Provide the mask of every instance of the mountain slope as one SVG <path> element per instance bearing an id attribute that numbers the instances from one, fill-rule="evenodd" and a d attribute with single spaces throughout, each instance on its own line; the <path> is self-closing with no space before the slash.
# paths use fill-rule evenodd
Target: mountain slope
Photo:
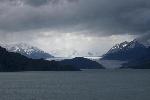
<path id="1" fill-rule="evenodd" d="M 124 42 L 123 42 L 119 44 L 117 44 L 110 49 L 107 53 L 108 54 L 109 54 L 121 51 L 121 50 L 129 44 L 130 43 L 126 41 Z"/>
<path id="2" fill-rule="evenodd" d="M 128 60 L 138 59 L 144 57 L 149 57 L 148 55 L 150 51 L 149 51 L 148 47 L 147 47 L 141 43 L 135 40 L 134 40 L 130 42 L 124 42 L 120 44 L 118 44 L 112 48 L 104 55 L 103 54 L 103 59 L 114 60 L 125 60 L 130 61 Z"/>
<path id="3" fill-rule="evenodd" d="M 75 67 L 73 67 L 69 65 L 60 65 L 60 63 L 55 61 L 48 61 L 41 59 L 31 59 L 24 56 L 18 53 L 11 52 L 5 51 L 7 50 L 1 47 L 0 48 L 0 71 L 3 72 L 3 71 L 5 72 L 20 71 L 75 71 L 80 70 Z"/>
<path id="4" fill-rule="evenodd" d="M 141 43 L 141 42 L 137 40 L 134 40 L 130 42 L 124 42 L 120 44 L 118 44 L 111 49 L 104 55 L 102 59 L 111 60 L 120 60 L 127 61 L 127 63 L 124 63 L 121 68 L 126 68 L 141 69 L 150 69 L 149 65 L 150 63 L 149 64 L 150 60 L 150 44 L 149 46 L 148 42 L 145 43 Z M 123 45 L 125 46 L 122 46 Z"/>
<path id="5" fill-rule="evenodd" d="M 44 58 L 42 59 L 52 58 L 53 56 L 47 53 L 42 50 L 38 49 L 37 47 L 31 46 L 27 44 L 23 43 L 19 43 L 21 44 L 16 44 L 6 45 L 6 44 L 2 46 L 5 48 L 10 52 L 14 52 L 19 53 L 29 58 L 35 59 L 39 59 Z"/>
<path id="6" fill-rule="evenodd" d="M 90 60 L 82 57 L 75 57 L 77 58 L 63 60 L 60 62 L 62 65 L 70 65 L 76 67 L 80 69 L 104 69 L 104 67 L 100 64 L 95 61 Z"/>

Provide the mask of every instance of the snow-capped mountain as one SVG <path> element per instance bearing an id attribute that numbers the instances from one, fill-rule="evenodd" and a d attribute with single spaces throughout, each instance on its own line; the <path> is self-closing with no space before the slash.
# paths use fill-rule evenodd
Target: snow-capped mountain
<path id="1" fill-rule="evenodd" d="M 128 42 L 126 41 L 119 44 L 117 44 L 110 49 L 107 53 L 108 54 L 109 54 L 121 51 L 133 49 L 138 48 L 146 48 L 149 46 L 146 46 L 138 41 L 136 40 L 132 40 L 134 41 Z"/>
<path id="2" fill-rule="evenodd" d="M 110 53 L 114 53 L 120 51 L 124 48 L 130 43 L 126 41 L 124 42 L 123 42 L 119 44 L 117 44 L 110 49 L 107 53 L 107 54 Z"/>
<path id="3" fill-rule="evenodd" d="M 60 49 L 59 50 L 55 49 L 55 50 L 50 51 L 52 55 L 54 55 L 56 57 L 67 57 L 71 58 L 78 57 L 91 57 L 92 55 L 92 57 L 96 55 L 96 54 L 90 51 L 87 52 L 83 51 L 82 52 L 78 50 L 74 49 L 73 50 L 71 49 L 72 50 Z"/>
<path id="4" fill-rule="evenodd" d="M 139 41 L 135 39 L 136 40 L 134 40 L 130 42 L 126 42 L 126 41 L 122 43 L 118 44 L 114 46 L 104 55 L 103 54 L 103 59 L 119 60 L 128 60 L 135 59 L 143 57 L 146 58 L 146 55 L 148 55 L 150 51 L 149 50 L 150 46 L 147 45 L 149 44 L 145 45 Z"/>
<path id="5" fill-rule="evenodd" d="M 82 56 L 90 57 L 95 55 L 91 52 L 84 52 L 84 54 L 81 53 L 76 50 L 72 51 L 72 53 L 70 55 L 70 57 L 82 57 L 80 56 L 84 57 Z"/>
<path id="6" fill-rule="evenodd" d="M 48 53 L 47 53 L 42 50 L 38 48 L 25 43 L 21 43 L 17 44 L 2 44 L 1 46 L 7 49 L 7 51 L 12 52 L 16 52 L 21 54 L 29 58 L 35 59 L 39 59 L 44 58 L 42 59 L 52 58 L 53 56 Z"/>

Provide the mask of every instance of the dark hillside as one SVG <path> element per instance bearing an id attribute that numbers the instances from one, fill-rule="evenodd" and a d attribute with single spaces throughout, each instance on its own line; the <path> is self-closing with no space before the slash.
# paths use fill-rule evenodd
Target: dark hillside
<path id="1" fill-rule="evenodd" d="M 48 61 L 41 59 L 31 59 L 24 56 L 18 53 L 16 53 L 5 51 L 7 50 L 1 47 L 0 48 L 0 71 L 74 71 L 79 70 L 78 68 L 68 65 L 60 65 L 59 62 L 53 61 Z"/>

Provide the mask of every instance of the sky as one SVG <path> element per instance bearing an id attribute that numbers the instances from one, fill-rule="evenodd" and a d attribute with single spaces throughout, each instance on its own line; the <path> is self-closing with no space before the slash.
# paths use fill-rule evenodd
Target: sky
<path id="1" fill-rule="evenodd" d="M 77 56 L 85 56 L 92 53 L 96 56 L 100 56 L 107 52 L 112 46 L 118 43 L 125 41 L 131 41 L 136 38 L 142 41 L 146 41 L 150 39 L 150 0 L 0 0 L 0 43 L 19 43 L 23 42 L 39 47 L 47 52 L 51 53 L 55 56 L 70 56 L 73 54 Z"/>

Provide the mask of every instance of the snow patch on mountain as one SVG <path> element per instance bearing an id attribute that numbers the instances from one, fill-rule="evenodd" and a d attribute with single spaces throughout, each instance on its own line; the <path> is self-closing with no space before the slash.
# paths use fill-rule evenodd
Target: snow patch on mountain
<path id="1" fill-rule="evenodd" d="M 134 40 L 130 42 L 128 42 L 126 41 L 119 44 L 117 44 L 110 49 L 107 53 L 108 54 L 117 52 L 121 51 L 126 50 L 137 48 L 146 48 L 150 47 L 150 41 L 144 42 L 139 41 L 135 39 L 136 40 Z"/>
<path id="2" fill-rule="evenodd" d="M 125 42 L 118 44 L 117 44 L 111 48 L 108 52 L 109 53 L 114 53 L 119 51 L 126 47 L 129 43 L 130 42 L 125 41 Z"/>
<path id="3" fill-rule="evenodd" d="M 44 59 L 53 57 L 53 56 L 36 47 L 34 46 L 29 45 L 29 44 L 24 43 L 20 43 L 18 44 L 1 44 L 1 46 L 5 48 L 9 51 L 12 52 L 16 52 L 21 54 L 30 58 L 37 59 L 44 58 Z"/>

